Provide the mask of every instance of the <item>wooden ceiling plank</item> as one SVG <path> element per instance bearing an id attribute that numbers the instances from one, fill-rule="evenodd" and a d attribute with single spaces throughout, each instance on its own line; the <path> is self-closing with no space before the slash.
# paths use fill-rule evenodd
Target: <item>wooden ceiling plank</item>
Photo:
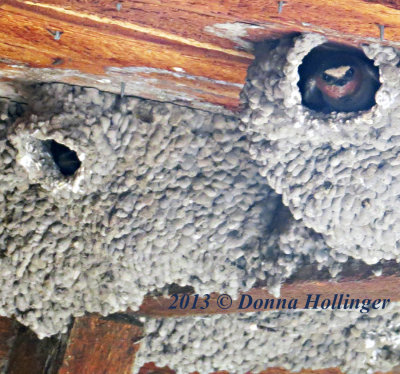
<path id="1" fill-rule="evenodd" d="M 379 24 L 385 25 L 385 42 L 400 46 L 400 5 L 394 1 L 371 2 L 360 0 L 317 1 L 313 0 L 302 0 L 287 3 L 279 14 L 276 0 L 260 1 L 227 0 L 220 2 L 172 0 L 167 3 L 155 0 L 129 1 L 120 1 L 121 9 L 117 10 L 116 3 L 103 0 L 92 2 L 77 0 L 45 0 L 41 1 L 21 0 L 3 0 L 0 4 L 0 55 L 7 66 L 1 70 L 2 79 L 13 77 L 15 73 L 15 65 L 22 65 L 19 69 L 44 68 L 42 76 L 44 81 L 74 82 L 103 89 L 108 89 L 87 74 L 111 80 L 110 91 L 116 93 L 123 77 L 110 76 L 108 68 L 135 68 L 150 69 L 161 74 L 151 88 L 152 95 L 146 95 L 148 88 L 141 90 L 138 83 L 133 88 L 127 87 L 126 94 L 213 110 L 218 107 L 230 110 L 238 108 L 238 96 L 246 75 L 247 68 L 252 59 L 250 54 L 240 49 L 251 49 L 250 41 L 258 41 L 292 32 L 311 31 L 324 33 L 331 39 L 355 44 L 379 40 Z M 196 81 L 199 89 L 186 85 L 189 79 Z M 63 32 L 57 41 L 51 33 L 57 31 Z M 39 73 L 26 70 L 25 78 Z M 151 79 L 144 79 L 144 85 L 151 85 Z M 221 83 L 228 85 L 222 88 Z"/>
<path id="2" fill-rule="evenodd" d="M 67 335 L 57 335 L 49 338 L 39 339 L 34 332 L 25 326 L 19 325 L 18 332 L 10 354 L 6 374 L 56 374 L 59 363 L 63 355 Z"/>
<path id="3" fill-rule="evenodd" d="M 125 321 L 118 321 L 110 320 L 94 315 L 90 315 L 75 319 L 69 338 L 63 361 L 57 374 L 123 374 L 131 374 L 131 372 L 136 353 L 139 347 L 138 341 L 142 336 L 142 328 Z"/>
<path id="4" fill-rule="evenodd" d="M 205 32 L 206 27 L 223 23 L 230 24 L 239 23 L 270 27 L 275 25 L 286 32 L 293 31 L 317 31 L 329 34 L 333 33 L 345 35 L 350 35 L 354 38 L 370 38 L 379 39 L 379 33 L 378 24 L 385 25 L 387 29 L 385 35 L 387 40 L 400 43 L 400 3 L 393 1 L 339 0 L 334 2 L 327 0 L 307 0 L 287 1 L 280 14 L 278 10 L 278 2 L 273 0 L 255 0 L 250 2 L 245 0 L 228 0 L 217 2 L 209 2 L 205 0 L 177 0 L 162 2 L 156 0 L 120 1 L 121 7 L 119 12 L 116 7 L 116 2 L 111 3 L 104 0 L 93 2 L 87 2 L 80 0 L 72 0 L 67 3 L 62 0 L 42 0 L 38 1 L 18 0 L 19 4 L 34 5 L 38 8 L 65 10 L 85 14 L 89 17 L 94 15 L 110 19 L 123 21 L 134 24 L 143 24 L 178 35 L 183 35 L 198 41 L 203 40 L 221 46 L 227 42 L 225 37 L 211 38 L 211 33 Z M 140 16 L 145 16 L 143 21 Z M 319 16 L 324 13 L 324 17 Z"/>
<path id="5" fill-rule="evenodd" d="M 119 93 L 121 81 L 127 82 L 126 95 L 134 95 L 156 100 L 177 102 L 202 109 L 218 111 L 218 107 L 230 109 L 237 107 L 239 94 L 250 58 L 232 56 L 218 50 L 207 50 L 174 41 L 157 38 L 138 32 L 124 29 L 118 26 L 112 27 L 102 24 L 97 28 L 94 22 L 88 27 L 70 19 L 61 21 L 52 17 L 0 2 L 0 53 L 3 63 L 0 72 L 1 79 L 16 79 L 22 81 L 56 81 L 84 85 Z M 57 41 L 50 32 L 62 31 L 61 38 Z M 129 74 L 132 68 L 139 70 Z M 117 73 L 111 69 L 121 69 Z M 107 84 L 101 83 L 106 79 Z"/>
<path id="6" fill-rule="evenodd" d="M 65 60 L 61 68 L 74 69 L 88 73 L 103 74 L 108 67 L 151 67 L 159 69 L 173 71 L 174 65 L 185 66 L 187 74 L 236 83 L 243 82 L 247 65 L 251 60 L 249 56 L 232 56 L 220 51 L 201 49 L 197 47 L 175 41 L 122 28 L 118 26 L 110 27 L 97 23 L 89 25 L 74 23 L 69 19 L 56 20 L 44 15 L 36 13 L 31 10 L 20 9 L 4 4 L 0 6 L 0 57 L 15 61 L 35 67 L 51 67 L 53 60 L 49 61 L 47 56 L 59 57 Z M 60 39 L 56 41 L 51 33 L 57 31 L 62 32 Z M 19 47 L 14 54 L 10 54 L 12 45 Z M 241 65 L 244 73 L 240 75 L 237 69 Z M 4 52 L 2 45 L 9 46 Z M 23 47 L 25 52 L 21 53 Z"/>
<path id="7" fill-rule="evenodd" d="M 17 328 L 16 324 L 13 320 L 4 317 L 0 317 L 0 372 L 5 372 L 8 365 L 8 363 L 15 340 L 17 333 Z"/>

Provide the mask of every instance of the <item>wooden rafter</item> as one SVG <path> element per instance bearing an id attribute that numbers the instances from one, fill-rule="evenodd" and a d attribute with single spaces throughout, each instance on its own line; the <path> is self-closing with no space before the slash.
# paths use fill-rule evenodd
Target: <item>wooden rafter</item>
<path id="1" fill-rule="evenodd" d="M 384 37 L 386 43 L 398 46 L 400 42 L 400 6 L 397 1 L 327 0 L 314 0 L 286 1 L 280 14 L 276 0 L 262 0 L 246 1 L 228 0 L 221 2 L 175 0 L 164 2 L 154 0 L 109 2 L 104 0 L 95 2 L 78 0 L 69 1 L 57 0 L 38 1 L 22 0 L 1 0 L 0 8 L 0 80 L 15 79 L 23 81 L 57 81 L 88 86 L 119 93 L 122 81 L 126 83 L 125 93 L 157 100 L 169 101 L 215 111 L 236 110 L 239 104 L 239 93 L 244 82 L 248 65 L 252 62 L 251 42 L 264 40 L 295 32 L 319 32 L 333 40 L 356 44 L 379 41 L 380 33 L 378 25 L 385 25 Z"/>

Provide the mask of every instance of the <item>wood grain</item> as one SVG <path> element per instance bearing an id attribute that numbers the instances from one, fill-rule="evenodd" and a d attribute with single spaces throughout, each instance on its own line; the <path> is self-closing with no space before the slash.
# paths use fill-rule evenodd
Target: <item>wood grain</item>
<path id="1" fill-rule="evenodd" d="M 6 374 L 57 374 L 58 367 L 63 355 L 67 336 L 55 336 L 41 340 L 29 329 L 19 324 L 17 335 L 9 358 Z"/>
<path id="2" fill-rule="evenodd" d="M 379 38 L 379 31 L 375 25 L 380 24 L 386 25 L 389 30 L 387 37 L 387 41 L 400 42 L 400 2 L 395 0 L 366 1 L 360 0 L 305 0 L 287 1 L 282 11 L 279 15 L 277 1 L 269 0 L 256 0 L 252 1 L 240 0 L 229 0 L 210 2 L 206 0 L 174 0 L 166 2 L 158 0 L 132 1 L 119 1 L 122 6 L 120 11 L 116 10 L 115 4 L 104 0 L 93 2 L 78 0 L 72 0 L 67 3 L 63 0 L 39 0 L 34 1 L 20 0 L 18 4 L 34 4 L 38 7 L 49 10 L 54 9 L 66 9 L 72 13 L 78 12 L 91 16 L 95 15 L 114 20 L 127 21 L 132 24 L 140 24 L 185 38 L 231 48 L 235 45 L 226 38 L 213 36 L 210 32 L 204 32 L 206 26 L 224 23 L 242 22 L 249 25 L 266 26 L 267 35 L 272 30 L 283 32 L 304 31 L 315 31 L 338 37 L 345 37 L 351 35 L 351 39 Z"/>
<path id="3" fill-rule="evenodd" d="M 126 93 L 152 99 L 188 104 L 195 103 L 191 106 L 209 109 L 203 102 L 230 108 L 237 106 L 241 84 L 244 80 L 247 67 L 251 59 L 251 55 L 227 49 L 213 48 L 207 44 L 191 45 L 175 39 L 142 32 L 116 24 L 111 25 L 93 20 L 61 15 L 53 11 L 38 12 L 30 7 L 19 8 L 4 2 L 0 7 L 0 56 L 13 63 L 4 63 L 0 75 L 4 78 L 38 81 L 59 81 L 96 87 L 118 93 L 122 82 L 126 83 Z M 58 31 L 62 32 L 60 40 L 54 40 L 52 33 Z"/>
<path id="4" fill-rule="evenodd" d="M 136 353 L 139 347 L 137 341 L 141 338 L 142 334 L 141 328 L 126 322 L 121 322 L 108 320 L 95 315 L 92 315 L 76 319 L 72 328 L 68 342 L 63 362 L 57 374 L 130 374 Z"/>
<path id="5" fill-rule="evenodd" d="M 8 318 L 0 317 L 0 372 L 5 372 L 8 365 L 8 361 L 10 356 L 17 332 L 17 330 L 15 322 Z"/>
<path id="6" fill-rule="evenodd" d="M 295 372 L 280 368 L 276 367 L 274 368 L 270 368 L 257 374 L 344 374 L 340 369 L 336 368 L 330 368 L 311 370 L 313 369 L 304 369 L 300 371 Z M 139 374 L 175 374 L 175 371 L 170 369 L 167 367 L 162 368 L 158 367 L 153 363 L 146 364 L 140 369 Z M 378 372 L 375 374 L 398 374 L 398 371 L 394 370 L 394 371 L 384 373 L 382 372 Z M 229 372 L 225 371 L 220 371 L 211 374 L 229 374 Z M 200 374 L 197 372 L 193 372 L 192 374 Z M 244 374 L 253 374 L 248 372 Z"/>
<path id="7" fill-rule="evenodd" d="M 139 96 L 155 100 L 168 101 L 212 111 L 232 111 L 238 108 L 240 91 L 245 79 L 247 68 L 252 60 L 252 42 L 278 37 L 288 33 L 312 31 L 322 33 L 332 40 L 358 45 L 362 43 L 380 40 L 378 24 L 385 25 L 385 44 L 400 46 L 400 6 L 397 0 L 366 1 L 360 0 L 308 0 L 288 1 L 279 15 L 276 0 L 228 0 L 213 2 L 202 0 L 176 0 L 164 2 L 158 0 L 120 1 L 121 9 L 117 9 L 116 2 L 73 0 L 2 0 L 0 4 L 0 57 L 4 63 L 0 67 L 0 80 L 8 78 L 24 81 L 54 81 L 91 86 L 119 94 L 122 81 L 126 83 L 126 94 Z M 53 39 L 56 31 L 62 32 L 60 40 Z M 128 68 L 137 68 L 133 73 L 129 73 Z"/>

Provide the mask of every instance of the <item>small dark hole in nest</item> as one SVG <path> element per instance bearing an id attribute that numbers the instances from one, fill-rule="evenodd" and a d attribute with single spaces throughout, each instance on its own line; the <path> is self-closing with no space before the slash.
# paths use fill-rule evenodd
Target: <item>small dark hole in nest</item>
<path id="1" fill-rule="evenodd" d="M 371 204 L 370 199 L 366 198 L 368 199 L 364 199 L 361 203 L 362 207 L 364 208 L 368 208 Z"/>
<path id="2" fill-rule="evenodd" d="M 368 59 L 362 51 L 355 48 L 340 45 L 332 43 L 326 43 L 313 49 L 304 59 L 298 70 L 300 78 L 298 84 L 302 97 L 302 104 L 307 107 L 313 110 L 325 113 L 336 112 L 354 112 L 369 109 L 375 105 L 375 94 L 380 86 L 379 77 L 379 69 L 374 65 L 372 60 Z"/>
<path id="3" fill-rule="evenodd" d="M 53 140 L 46 140 L 45 143 L 55 163 L 59 169 L 62 174 L 66 176 L 70 176 L 74 175 L 81 165 L 81 162 L 78 157 L 75 151 L 72 150 L 66 146 L 57 142 Z"/>

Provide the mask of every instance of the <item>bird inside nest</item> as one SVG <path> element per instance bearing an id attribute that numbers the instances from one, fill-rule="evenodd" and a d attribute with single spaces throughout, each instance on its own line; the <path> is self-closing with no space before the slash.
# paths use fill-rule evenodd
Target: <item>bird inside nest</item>
<path id="1" fill-rule="evenodd" d="M 331 43 L 327 43 L 313 49 L 304 59 L 299 68 L 299 73 L 300 79 L 298 84 L 302 97 L 302 104 L 311 109 L 325 113 L 336 112 L 352 112 L 370 109 L 375 103 L 375 94 L 380 86 L 379 77 L 379 69 L 374 65 L 373 61 L 367 58 L 363 52 L 355 48 L 341 46 Z"/>

